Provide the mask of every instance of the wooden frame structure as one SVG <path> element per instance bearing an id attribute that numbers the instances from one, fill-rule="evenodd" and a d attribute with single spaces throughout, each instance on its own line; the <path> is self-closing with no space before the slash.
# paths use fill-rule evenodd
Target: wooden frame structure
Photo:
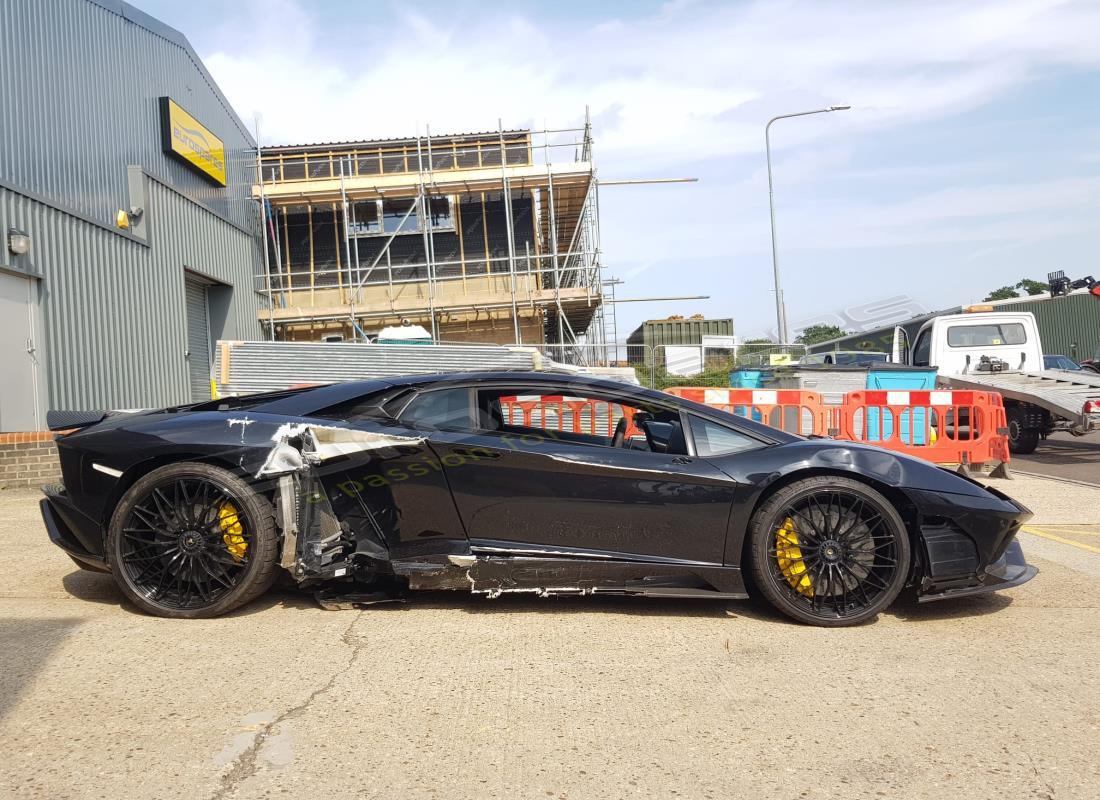
<path id="1" fill-rule="evenodd" d="M 263 148 L 259 158 L 260 179 L 252 192 L 263 206 L 268 269 L 262 279 L 271 304 L 260 316 L 275 338 L 308 340 L 339 333 L 349 340 L 366 337 L 382 327 L 406 320 L 432 330 L 434 340 L 561 345 L 556 354 L 568 358 L 569 346 L 607 344 L 598 215 L 598 190 L 589 121 L 582 128 L 432 136 L 431 132 L 410 139 Z"/>

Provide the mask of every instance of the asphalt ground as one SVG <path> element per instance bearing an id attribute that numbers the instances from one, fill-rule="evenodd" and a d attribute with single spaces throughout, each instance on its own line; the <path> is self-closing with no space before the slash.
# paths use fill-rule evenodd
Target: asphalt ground
<path id="1" fill-rule="evenodd" d="M 1037 450 L 1028 456 L 1012 455 L 1011 468 L 1037 474 L 1060 478 L 1081 481 L 1100 485 L 1100 432 L 1093 432 L 1083 437 L 1074 437 L 1064 433 L 1058 433 L 1040 442 Z"/>
<path id="2" fill-rule="evenodd" d="M 407 605 L 377 606 L 365 611 L 322 611 L 307 595 L 276 591 L 227 618 L 183 623 L 144 616 L 123 602 L 110 577 L 80 571 L 45 539 L 33 491 L 0 491 L 0 546 L 8 568 L 0 605 L 0 798 L 263 798 L 285 796 L 339 798 L 733 798 L 1095 798 L 1100 780 L 1100 552 L 1100 489 L 1023 476 L 997 485 L 1037 512 L 1022 543 L 1041 574 L 1013 592 L 920 605 L 903 600 L 871 624 L 835 631 L 789 623 L 759 603 L 593 598 L 478 597 L 434 593 Z"/>

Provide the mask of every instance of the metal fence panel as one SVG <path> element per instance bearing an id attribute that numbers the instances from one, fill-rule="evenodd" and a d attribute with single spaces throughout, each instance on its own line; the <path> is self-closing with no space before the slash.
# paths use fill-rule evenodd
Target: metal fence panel
<path id="1" fill-rule="evenodd" d="M 215 349 L 213 374 L 220 395 L 235 395 L 288 388 L 297 384 L 319 384 L 407 375 L 490 370 L 531 370 L 540 367 L 538 355 L 532 348 L 471 345 L 372 345 L 342 342 L 328 343 L 249 341 L 220 341 Z"/>

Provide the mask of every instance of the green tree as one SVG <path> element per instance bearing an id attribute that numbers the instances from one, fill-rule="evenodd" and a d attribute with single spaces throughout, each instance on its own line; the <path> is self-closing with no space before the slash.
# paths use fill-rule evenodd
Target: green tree
<path id="1" fill-rule="evenodd" d="M 831 325 L 819 324 L 810 326 L 802 330 L 802 331 L 795 341 L 802 344 L 810 345 L 838 338 L 849 333 L 837 325 Z"/>
<path id="2" fill-rule="evenodd" d="M 1014 286 L 1004 286 L 992 291 L 986 296 L 985 301 L 990 301 L 1014 299 L 1020 297 Z"/>
<path id="3" fill-rule="evenodd" d="M 1024 278 L 1014 285 L 1001 287 L 990 292 L 985 299 L 986 302 L 990 301 L 1016 299 L 1020 297 L 1018 290 L 1022 289 L 1030 296 L 1040 295 L 1048 291 L 1049 287 L 1048 282 Z"/>

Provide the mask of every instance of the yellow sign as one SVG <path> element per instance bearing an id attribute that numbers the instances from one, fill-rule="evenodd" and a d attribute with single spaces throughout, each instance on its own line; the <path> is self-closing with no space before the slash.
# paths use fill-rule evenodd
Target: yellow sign
<path id="1" fill-rule="evenodd" d="M 775 366 L 788 365 L 792 363 L 792 355 L 789 353 L 772 353 L 769 357 L 770 365 Z"/>
<path id="2" fill-rule="evenodd" d="M 163 149 L 215 183 L 223 187 L 227 185 L 227 168 L 224 142 L 205 127 L 173 100 L 167 97 L 160 97 L 160 106 Z"/>

